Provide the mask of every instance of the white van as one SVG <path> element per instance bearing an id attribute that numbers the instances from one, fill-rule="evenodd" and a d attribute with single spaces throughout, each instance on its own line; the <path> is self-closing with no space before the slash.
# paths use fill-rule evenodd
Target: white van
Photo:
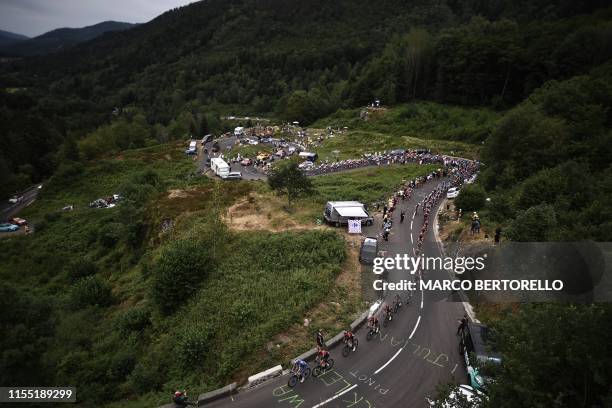
<path id="1" fill-rule="evenodd" d="M 211 168 L 216 175 L 224 179 L 228 176 L 230 172 L 230 168 L 229 164 L 222 159 L 220 158 L 212 158 L 211 161 Z"/>

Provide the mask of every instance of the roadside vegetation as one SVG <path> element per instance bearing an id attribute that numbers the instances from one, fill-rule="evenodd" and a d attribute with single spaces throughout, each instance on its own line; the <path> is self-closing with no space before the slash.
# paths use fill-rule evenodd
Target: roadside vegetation
<path id="1" fill-rule="evenodd" d="M 242 374 L 267 368 L 310 346 L 299 341 L 286 347 L 265 347 L 274 337 L 302 319 L 309 311 L 332 294 L 345 259 L 345 240 L 333 231 L 318 231 L 271 233 L 229 231 L 217 216 L 237 198 L 246 196 L 252 188 L 249 183 L 219 183 L 193 175 L 194 163 L 182 154 L 182 145 L 165 145 L 125 152 L 121 155 L 93 162 L 67 164 L 44 186 L 38 201 L 22 213 L 35 225 L 33 234 L 0 240 L 3 261 L 0 267 L 2 306 L 0 321 L 7 331 L 0 341 L 4 356 L 0 361 L 3 384 L 20 384 L 30 380 L 42 384 L 70 383 L 78 386 L 86 406 L 96 406 L 120 398 L 139 399 L 130 406 L 149 406 L 166 402 L 169 391 L 184 386 L 196 394 L 242 378 Z M 115 208 L 88 208 L 90 200 L 117 192 L 124 197 Z M 350 319 L 356 303 L 350 303 L 343 318 Z M 323 326 L 338 330 L 336 321 L 326 321 Z M 67 203 L 74 205 L 74 211 L 60 211 Z"/>
<path id="2" fill-rule="evenodd" d="M 412 142 L 414 138 L 425 139 L 433 139 L 447 141 L 461 141 L 471 143 L 481 143 L 489 136 L 493 128 L 494 124 L 501 114 L 489 108 L 475 108 L 446 105 L 430 102 L 413 102 L 409 103 L 383 108 L 365 108 L 340 110 L 312 124 L 312 127 L 325 127 L 330 126 L 334 128 L 343 127 L 392 136 L 408 136 Z M 360 118 L 361 112 L 367 112 L 367 118 Z"/>

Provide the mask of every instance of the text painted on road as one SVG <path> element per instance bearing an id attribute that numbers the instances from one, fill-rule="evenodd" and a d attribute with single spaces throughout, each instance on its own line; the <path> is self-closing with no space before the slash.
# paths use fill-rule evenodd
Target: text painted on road
<path id="1" fill-rule="evenodd" d="M 367 374 L 360 374 L 358 370 L 350 371 L 348 373 L 359 381 L 371 387 L 382 395 L 386 395 L 389 390 L 389 388 L 382 387 L 380 383 Z"/>
<path id="2" fill-rule="evenodd" d="M 356 388 L 356 385 L 348 381 L 345 376 L 335 370 L 329 370 L 317 378 L 324 383 L 328 387 L 336 384 L 341 387 L 335 394 L 338 395 L 343 394 L 341 401 L 345 404 L 346 408 L 356 407 L 354 408 L 373 408 L 376 406 L 363 396 L 351 389 Z M 350 389 L 350 393 L 346 391 Z"/>
<path id="3" fill-rule="evenodd" d="M 394 336 L 390 336 L 386 334 L 378 333 L 377 337 L 382 344 L 386 342 L 393 347 L 399 346 L 403 348 L 411 347 L 413 356 L 414 355 L 421 358 L 434 366 L 442 368 L 447 367 L 449 363 L 449 356 L 444 353 L 438 353 L 425 346 L 412 342 L 408 339 L 396 338 Z"/>

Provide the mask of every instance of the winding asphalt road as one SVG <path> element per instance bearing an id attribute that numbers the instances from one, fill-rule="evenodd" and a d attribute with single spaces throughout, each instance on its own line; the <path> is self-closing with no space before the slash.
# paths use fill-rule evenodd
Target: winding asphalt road
<path id="1" fill-rule="evenodd" d="M 465 383 L 467 379 L 464 366 L 458 352 L 458 341 L 455 333 L 458 319 L 465 313 L 462 304 L 442 295 L 415 292 L 409 304 L 404 305 L 387 328 L 381 328 L 381 333 L 368 342 L 365 328 L 358 329 L 359 349 L 346 358 L 342 357 L 340 346 L 331 350 L 331 356 L 335 361 L 334 369 L 316 378 L 309 377 L 304 383 L 299 383 L 292 389 L 287 386 L 288 376 L 281 376 L 252 389 L 206 405 L 212 407 L 292 407 L 296 408 L 343 407 L 427 407 L 426 396 L 435 396 L 437 385 L 441 382 Z M 422 225 L 422 215 L 413 216 L 415 204 L 436 187 L 438 181 L 431 181 L 415 191 L 409 201 L 400 201 L 393 214 L 394 226 L 388 243 L 383 241 L 381 249 L 387 251 L 387 256 L 402 255 L 406 253 L 411 256 Z M 442 256 L 430 226 L 423 247 L 424 256 Z M 390 283 L 413 278 L 404 271 L 390 271 L 387 279 Z M 448 273 L 442 270 L 433 270 L 422 276 L 424 280 L 448 279 Z M 376 224 L 364 231 L 364 235 L 375 236 L 380 230 L 380 226 Z M 400 209 L 405 209 L 407 215 L 403 225 L 399 221 Z M 396 294 L 388 293 L 385 300 L 391 302 Z M 401 298 L 406 299 L 406 292 L 400 292 Z"/>
<path id="2" fill-rule="evenodd" d="M 14 204 L 8 203 L 8 201 L 3 202 L 0 206 L 0 222 L 11 218 L 18 214 L 19 211 L 29 205 L 36 200 L 37 197 L 40 190 L 38 184 L 23 191 L 20 195 L 22 198 L 22 200 Z"/>

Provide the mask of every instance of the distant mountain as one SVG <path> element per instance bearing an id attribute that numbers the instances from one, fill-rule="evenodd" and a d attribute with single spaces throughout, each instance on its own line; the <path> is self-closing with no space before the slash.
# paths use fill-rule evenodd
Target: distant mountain
<path id="1" fill-rule="evenodd" d="M 30 39 L 23 37 L 21 41 L 18 34 L 8 33 L 19 37 L 13 41 L 6 44 L 0 43 L 0 52 L 5 55 L 18 56 L 29 56 L 46 54 L 66 49 L 71 47 L 77 44 L 91 40 L 107 32 L 118 31 L 122 31 L 136 26 L 130 23 L 110 21 L 106 21 L 101 23 L 81 28 L 59 28 Z"/>
<path id="2" fill-rule="evenodd" d="M 30 39 L 27 36 L 19 34 L 6 31 L 0 30 L 0 48 L 7 46 Z"/>

